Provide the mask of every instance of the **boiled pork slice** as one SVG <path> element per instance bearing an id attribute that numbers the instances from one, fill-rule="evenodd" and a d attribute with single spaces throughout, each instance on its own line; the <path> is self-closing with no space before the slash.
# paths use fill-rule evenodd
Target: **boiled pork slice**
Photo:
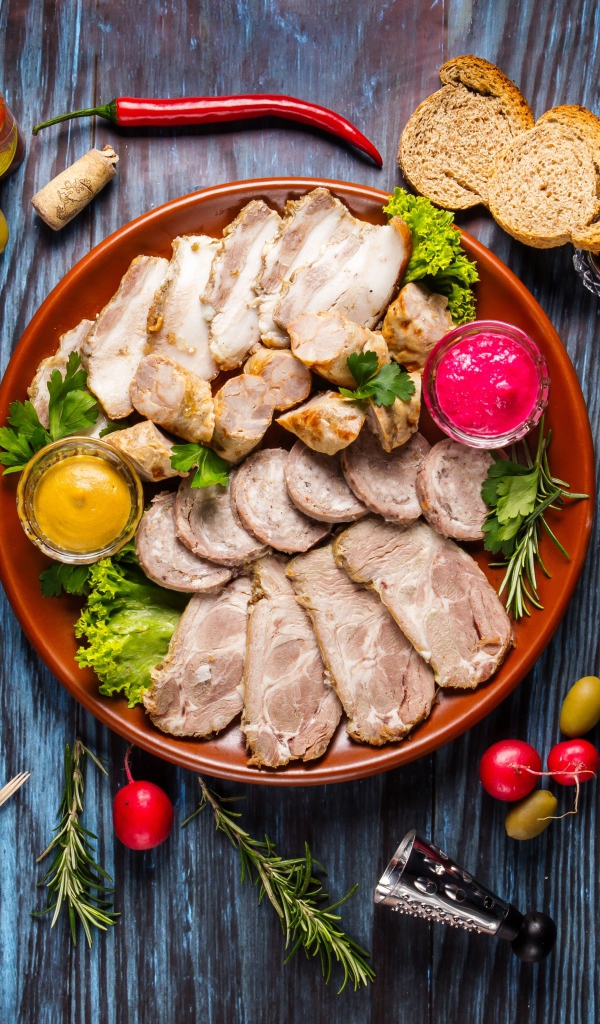
<path id="1" fill-rule="evenodd" d="M 260 376 L 268 385 L 275 410 L 285 411 L 309 397 L 312 385 L 311 371 L 287 349 L 271 349 L 261 346 L 246 361 L 243 368 L 244 374 Z"/>
<path id="2" fill-rule="evenodd" d="M 202 297 L 202 312 L 209 324 L 209 344 L 212 355 L 220 369 L 231 369 L 241 365 L 246 356 L 260 341 L 255 285 L 262 268 L 264 246 L 275 238 L 281 222 L 279 215 L 262 201 L 254 200 L 245 206 L 232 223 L 226 227 L 213 261 L 209 280 Z"/>
<path id="3" fill-rule="evenodd" d="M 153 724 L 164 732 L 178 736 L 207 737 L 224 729 L 242 710 L 242 699 L 240 691 L 245 653 L 247 624 L 251 585 L 247 578 L 238 578 L 218 594 L 197 594 L 190 600 L 171 639 L 165 660 L 151 671 L 152 685 L 142 698 Z"/>
<path id="4" fill-rule="evenodd" d="M 363 408 L 357 403 L 344 399 L 340 392 L 320 392 L 302 405 L 278 417 L 276 422 L 295 435 L 313 450 L 332 455 L 351 444 L 358 437 L 365 420 L 366 414 Z"/>
<path id="5" fill-rule="evenodd" d="M 99 400 L 108 415 L 115 419 L 127 417 L 133 410 L 130 394 L 130 387 L 139 363 L 145 351 L 147 314 L 155 293 L 163 281 L 168 265 L 168 260 L 153 256 L 138 256 L 133 260 L 121 281 L 118 290 L 100 313 L 83 343 L 82 354 L 88 373 L 87 383 L 90 390 Z"/>
<path id="6" fill-rule="evenodd" d="M 194 593 L 217 592 L 232 578 L 232 570 L 211 562 L 192 553 L 177 537 L 174 518 L 175 492 L 165 491 L 154 497 L 150 508 L 144 513 L 136 534 L 135 543 L 138 560 L 145 574 L 160 586 L 177 591 Z"/>
<path id="7" fill-rule="evenodd" d="M 250 456 L 236 472 L 231 484 L 231 499 L 234 510 L 240 522 L 260 540 L 278 550 L 286 553 L 303 552 L 328 535 L 331 528 L 330 524 L 315 521 L 302 513 L 291 500 L 285 483 L 285 473 L 288 451 L 277 449 L 263 449 Z"/>
<path id="8" fill-rule="evenodd" d="M 192 488 L 190 478 L 183 480 L 178 489 L 175 505 L 175 520 L 177 536 L 190 551 L 219 565 L 231 567 L 241 566 L 266 553 L 267 547 L 244 528 L 233 515 L 230 491 L 235 475 L 231 474 L 228 488 L 217 484 L 208 487 Z"/>
<path id="9" fill-rule="evenodd" d="M 438 341 L 453 328 L 452 318 L 447 308 L 448 302 L 446 297 L 432 292 L 422 283 L 410 282 L 402 288 L 398 296 L 388 308 L 382 327 L 383 336 L 387 343 L 392 358 L 410 370 L 423 369 L 429 353 Z"/>
<path id="10" fill-rule="evenodd" d="M 390 361 L 388 350 L 381 334 L 355 323 L 337 312 L 302 313 L 289 324 L 289 331 L 292 353 L 314 372 L 333 383 L 346 388 L 355 389 L 357 384 L 347 364 L 347 360 L 350 355 L 371 351 L 375 352 L 378 358 L 377 370 Z"/>
<path id="11" fill-rule="evenodd" d="M 299 267 L 314 261 L 348 214 L 345 206 L 324 187 L 319 187 L 295 200 L 288 201 L 278 233 L 272 241 L 265 246 L 263 258 L 263 269 L 256 286 L 259 296 L 259 326 L 263 343 L 269 347 L 278 348 L 289 347 L 290 341 L 287 331 L 278 326 L 273 319 L 273 311 L 278 302 L 283 284 Z"/>
<path id="12" fill-rule="evenodd" d="M 285 574 L 285 564 L 273 555 L 254 562 L 252 569 L 255 586 L 254 598 L 250 610 L 243 681 L 244 709 L 241 727 L 252 755 L 248 764 L 276 768 L 294 759 L 310 760 L 320 757 L 325 751 L 338 724 L 343 709 L 328 680 L 308 615 L 295 600 L 293 589 Z"/>
<path id="13" fill-rule="evenodd" d="M 273 311 L 273 318 L 280 327 L 287 330 L 291 322 L 301 313 L 335 310 L 358 324 L 371 328 L 379 322 L 403 275 L 411 254 L 412 240 L 410 230 L 403 220 L 394 216 L 387 225 L 372 225 L 348 215 L 313 262 L 299 267 L 282 287 L 281 296 Z"/>
<path id="14" fill-rule="evenodd" d="M 409 375 L 415 386 L 415 391 L 408 402 L 398 398 L 389 406 L 377 405 L 372 399 L 368 399 L 368 405 L 366 422 L 367 426 L 378 440 L 384 451 L 389 452 L 406 443 L 418 429 L 421 407 L 422 373 L 412 371 Z"/>
<path id="15" fill-rule="evenodd" d="M 356 740 L 376 745 L 399 740 L 430 713 L 435 691 L 434 679 L 431 669 L 410 644 L 376 594 L 353 582 L 345 571 L 336 565 L 331 544 L 292 559 L 287 568 L 297 599 L 308 612 L 332 683 L 348 716 L 347 731 Z"/>
<path id="16" fill-rule="evenodd" d="M 482 485 L 494 460 L 488 451 L 469 447 L 452 440 L 445 440 L 434 445 L 421 464 L 417 475 L 416 486 L 417 494 L 424 516 L 430 524 L 444 536 L 464 541 L 476 541 L 484 539 L 483 526 L 489 510 L 481 495 Z"/>
<path id="17" fill-rule="evenodd" d="M 140 362 L 130 388 L 131 399 L 136 410 L 143 416 L 189 442 L 198 443 L 210 442 L 214 429 L 215 420 L 211 388 L 207 382 L 166 355 L 152 354 L 143 358 Z"/>
<path id="18" fill-rule="evenodd" d="M 207 285 L 214 256 L 220 242 L 206 235 L 191 235 L 174 238 L 172 245 L 172 256 L 165 278 L 156 293 L 147 318 L 147 335 L 146 352 L 168 356 L 187 370 L 208 381 L 216 376 L 218 369 L 209 349 L 209 329 L 200 304 L 200 297 Z"/>
<path id="19" fill-rule="evenodd" d="M 273 396 L 268 384 L 262 377 L 243 374 L 229 378 L 213 398 L 215 422 L 211 445 L 221 457 L 234 464 L 240 461 L 258 445 L 271 423 L 273 414 Z"/>
<path id="20" fill-rule="evenodd" d="M 181 475 L 178 470 L 172 468 L 170 460 L 173 442 L 150 421 L 145 420 L 133 426 L 112 432 L 104 438 L 131 461 L 142 480 L 156 482 Z"/>
<path id="21" fill-rule="evenodd" d="M 289 495 L 298 509 L 314 519 L 325 522 L 334 523 L 355 521 L 366 515 L 369 511 L 363 503 L 358 500 L 347 484 L 342 472 L 339 455 L 330 456 L 311 449 L 298 440 L 288 455 L 285 467 L 285 481 Z"/>
<path id="22" fill-rule="evenodd" d="M 452 541 L 444 538 L 426 523 L 419 521 L 404 529 L 379 519 L 368 518 L 352 526 L 334 541 L 335 559 L 355 581 L 375 590 L 413 646 L 431 666 L 438 686 L 472 689 L 495 673 L 513 644 L 513 633 L 510 620 L 498 596 L 475 561 Z"/>
<path id="23" fill-rule="evenodd" d="M 421 508 L 416 493 L 416 478 L 418 470 L 430 447 L 424 437 L 417 432 L 402 446 L 388 453 L 384 451 L 378 441 L 369 431 L 363 430 L 356 441 L 342 453 L 341 462 L 345 479 L 354 493 L 368 508 L 390 520 L 402 525 L 410 523 L 421 515 Z"/>
<path id="24" fill-rule="evenodd" d="M 49 416 L 48 412 L 49 396 L 47 385 L 53 372 L 57 369 L 63 377 L 67 366 L 68 358 L 71 352 L 80 352 L 84 341 L 93 326 L 93 321 L 84 319 L 74 328 L 60 336 L 58 349 L 54 355 L 42 360 L 28 389 L 28 396 L 34 408 L 43 427 L 47 429 L 49 425 Z"/>

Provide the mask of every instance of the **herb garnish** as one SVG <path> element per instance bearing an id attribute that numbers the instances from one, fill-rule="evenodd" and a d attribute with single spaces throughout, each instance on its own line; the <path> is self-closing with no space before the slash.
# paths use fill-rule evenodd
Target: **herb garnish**
<path id="1" fill-rule="evenodd" d="M 283 860 L 277 853 L 274 845 L 266 835 L 264 841 L 253 839 L 236 821 L 242 815 L 224 809 L 223 804 L 240 798 L 220 798 L 207 787 L 203 779 L 199 777 L 202 794 L 198 809 L 181 825 L 185 825 L 208 805 L 212 808 L 217 829 L 223 832 L 240 854 L 242 882 L 246 878 L 259 887 L 259 903 L 266 895 L 279 916 L 285 939 L 285 949 L 291 948 L 284 962 L 288 962 L 301 946 L 308 957 L 319 955 L 325 980 L 329 982 L 334 958 L 342 965 L 344 976 L 340 992 L 345 988 L 348 980 L 352 981 L 355 990 L 361 985 L 366 985 L 376 977 L 373 968 L 365 958 L 370 955 L 336 926 L 341 917 L 333 912 L 350 899 L 357 888 L 357 884 L 341 899 L 323 908 L 318 904 L 329 899 L 318 879 L 313 876 L 313 867 L 322 868 L 312 857 L 307 843 L 304 857 Z"/>
<path id="2" fill-rule="evenodd" d="M 64 762 L 65 786 L 58 813 L 57 834 L 45 851 L 37 859 L 37 863 L 53 850 L 57 851 L 48 872 L 38 884 L 48 888 L 48 907 L 32 916 L 42 916 L 54 910 L 51 927 L 55 925 L 63 905 L 67 905 L 73 944 L 77 940 L 76 917 L 80 919 L 90 948 L 92 944 L 91 926 L 104 931 L 115 922 L 119 914 L 112 911 L 112 902 L 103 898 L 114 891 L 106 886 L 113 881 L 106 871 L 94 860 L 92 843 L 97 837 L 80 824 L 80 816 L 83 810 L 84 781 L 83 770 L 85 755 L 89 755 L 97 766 L 106 774 L 106 770 L 98 758 L 77 739 L 72 748 L 66 744 Z"/>
<path id="3" fill-rule="evenodd" d="M 88 580 L 90 565 L 70 565 L 63 563 L 55 563 L 39 575 L 41 592 L 44 597 L 52 597 L 59 596 L 63 590 L 67 593 L 80 596 L 88 593 Z"/>
<path id="4" fill-rule="evenodd" d="M 362 353 L 353 353 L 347 359 L 347 365 L 358 386 L 355 391 L 340 387 L 339 391 L 346 398 L 356 401 L 371 398 L 377 406 L 391 406 L 398 397 L 407 403 L 415 392 L 415 385 L 406 371 L 396 363 L 385 364 L 379 369 L 379 360 L 375 351 L 366 351 Z"/>
<path id="5" fill-rule="evenodd" d="M 98 408 L 96 400 L 85 388 L 88 373 L 81 366 L 80 356 L 73 351 L 68 358 L 64 378 L 58 369 L 54 370 L 47 384 L 50 397 L 48 410 L 49 426 L 47 431 L 42 425 L 35 409 L 30 400 L 23 403 L 17 401 L 10 403 L 8 421 L 10 427 L 0 427 L 0 448 L 5 450 L 0 455 L 0 464 L 5 466 L 4 473 L 20 472 L 34 455 L 46 445 L 70 435 L 88 430 L 97 420 Z"/>
<path id="6" fill-rule="evenodd" d="M 194 488 L 202 488 L 218 484 L 228 487 L 228 475 L 232 466 L 209 448 L 200 444 L 188 443 L 190 444 L 173 445 L 170 460 L 172 468 L 182 472 L 188 472 L 197 466 L 191 485 Z"/>
<path id="7" fill-rule="evenodd" d="M 491 565 L 506 569 L 499 593 L 506 591 L 506 607 L 517 619 L 530 614 L 527 602 L 539 609 L 544 608 L 539 600 L 536 577 L 536 562 L 548 579 L 550 575 L 538 551 L 543 529 L 567 559 L 569 555 L 548 524 L 545 514 L 548 509 L 559 510 L 564 507 L 565 499 L 576 500 L 586 499 L 588 495 L 571 492 L 568 483 L 552 476 L 547 454 L 551 439 L 551 430 L 544 439 L 542 418 L 535 458 L 533 460 L 526 441 L 521 442 L 526 464 L 504 460 L 492 452 L 495 459 L 482 486 L 482 498 L 491 509 L 484 524 L 484 548 L 493 553 L 502 552 L 505 561 Z"/>

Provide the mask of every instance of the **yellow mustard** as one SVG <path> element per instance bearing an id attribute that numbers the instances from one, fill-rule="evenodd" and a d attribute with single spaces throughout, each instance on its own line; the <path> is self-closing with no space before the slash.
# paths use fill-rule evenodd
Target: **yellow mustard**
<path id="1" fill-rule="evenodd" d="M 38 525 L 51 544 L 66 551 L 81 553 L 95 551 L 108 545 L 118 537 L 126 525 L 131 511 L 131 497 L 127 484 L 117 469 L 104 459 L 83 455 L 74 455 L 56 463 L 43 473 L 36 485 L 33 498 L 33 506 Z"/>

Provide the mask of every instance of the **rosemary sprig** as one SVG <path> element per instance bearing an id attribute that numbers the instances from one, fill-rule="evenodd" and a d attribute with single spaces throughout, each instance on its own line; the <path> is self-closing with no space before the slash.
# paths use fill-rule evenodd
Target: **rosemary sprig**
<path id="1" fill-rule="evenodd" d="M 212 808 L 217 829 L 223 832 L 240 854 L 242 881 L 246 878 L 259 886 L 259 904 L 266 895 L 279 916 L 285 939 L 285 947 L 289 952 L 283 963 L 288 962 L 301 946 L 308 957 L 319 955 L 326 983 L 330 979 L 334 957 L 341 965 L 345 974 L 339 993 L 350 979 L 356 989 L 361 985 L 366 985 L 376 977 L 373 968 L 365 958 L 370 955 L 336 926 L 341 916 L 333 912 L 353 896 L 358 886 L 354 886 L 348 893 L 336 902 L 322 908 L 318 904 L 329 899 L 318 879 L 313 876 L 313 866 L 321 867 L 312 857 L 307 843 L 303 857 L 284 860 L 276 852 L 274 845 L 266 835 L 264 842 L 251 837 L 236 821 L 242 815 L 225 809 L 222 804 L 241 798 L 220 798 L 207 787 L 203 779 L 199 777 L 202 796 L 198 809 L 181 824 L 185 825 L 208 805 Z"/>
<path id="2" fill-rule="evenodd" d="M 499 591 L 500 596 L 506 591 L 506 608 L 517 619 L 530 614 L 528 603 L 541 611 L 536 572 L 537 565 L 546 577 L 551 578 L 540 554 L 540 544 L 544 531 L 567 560 L 569 555 L 548 524 L 546 516 L 548 509 L 559 511 L 564 507 L 565 501 L 586 499 L 589 495 L 571 492 L 569 484 L 552 475 L 547 457 L 552 435 L 551 431 L 544 437 L 542 418 L 536 451 L 534 459 L 525 439 L 521 443 L 524 462 L 497 459 L 490 468 L 482 489 L 482 496 L 491 509 L 484 524 L 485 548 L 494 553 L 501 552 L 506 557 L 502 562 L 490 563 L 490 567 L 503 568 L 505 572 Z"/>
<path id="3" fill-rule="evenodd" d="M 108 926 L 113 925 L 119 915 L 111 910 L 112 902 L 102 898 L 114 891 L 104 884 L 113 882 L 109 874 L 94 860 L 92 843 L 97 837 L 82 826 L 79 819 L 83 809 L 84 781 L 83 770 L 85 755 L 89 755 L 97 766 L 106 774 L 106 770 L 97 757 L 78 738 L 71 749 L 67 743 L 65 749 L 64 766 L 65 786 L 57 817 L 56 836 L 36 862 L 42 861 L 53 849 L 57 851 L 50 868 L 38 884 L 48 888 L 48 905 L 43 911 L 37 912 L 32 916 L 42 916 L 54 910 L 51 927 L 55 925 L 63 905 L 67 904 L 72 940 L 76 945 L 76 918 L 80 919 L 90 948 L 92 944 L 91 926 L 106 932 Z"/>

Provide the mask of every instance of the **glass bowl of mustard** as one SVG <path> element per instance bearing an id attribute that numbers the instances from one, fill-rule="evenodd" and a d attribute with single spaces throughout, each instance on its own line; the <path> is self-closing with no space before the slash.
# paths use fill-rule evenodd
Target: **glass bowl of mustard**
<path id="1" fill-rule="evenodd" d="M 57 441 L 40 450 L 25 467 L 18 485 L 17 506 L 20 522 L 29 539 L 50 558 L 69 564 L 88 564 L 114 554 L 133 537 L 143 512 L 144 502 L 142 484 L 130 461 L 107 442 L 78 436 Z"/>

